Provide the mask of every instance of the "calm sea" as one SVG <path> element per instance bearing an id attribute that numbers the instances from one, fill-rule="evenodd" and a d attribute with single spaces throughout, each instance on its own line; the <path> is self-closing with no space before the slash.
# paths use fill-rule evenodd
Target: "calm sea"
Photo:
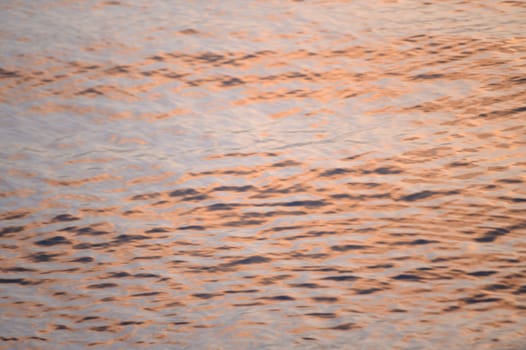
<path id="1" fill-rule="evenodd" d="M 497 0 L 213 1 L 114 1 L 14 0 L 0 2 L 0 349 L 422 349 L 526 349 L 526 2 Z"/>

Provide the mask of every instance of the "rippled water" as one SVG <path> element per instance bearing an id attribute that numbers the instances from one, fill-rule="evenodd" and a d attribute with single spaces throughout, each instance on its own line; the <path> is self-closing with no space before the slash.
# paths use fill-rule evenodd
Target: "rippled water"
<path id="1" fill-rule="evenodd" d="M 0 253 L 1 347 L 20 349 L 146 348 L 151 349 L 522 349 L 526 346 L 526 94 L 526 5 L 525 1 L 378 1 L 96 1 L 3 1 L 0 8 Z"/>

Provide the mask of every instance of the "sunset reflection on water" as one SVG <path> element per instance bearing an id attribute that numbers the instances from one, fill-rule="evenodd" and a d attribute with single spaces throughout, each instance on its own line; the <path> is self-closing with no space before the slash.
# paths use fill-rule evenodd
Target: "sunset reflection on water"
<path id="1" fill-rule="evenodd" d="M 8 349 L 146 348 L 157 349 L 520 349 L 526 345 L 526 269 L 525 106 L 524 101 L 526 4 L 522 1 L 256 1 L 192 2 L 98 1 L 74 2 L 49 0 L 0 4 L 0 249 L 1 347 Z"/>

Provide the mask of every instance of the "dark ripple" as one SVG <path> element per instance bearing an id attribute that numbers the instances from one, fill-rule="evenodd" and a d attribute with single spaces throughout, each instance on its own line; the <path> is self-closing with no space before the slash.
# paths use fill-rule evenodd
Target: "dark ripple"
<path id="1" fill-rule="evenodd" d="M 267 221 L 263 220 L 247 220 L 232 221 L 224 223 L 223 226 L 228 227 L 244 227 L 256 225 L 260 225 L 265 223 Z"/>
<path id="2" fill-rule="evenodd" d="M 131 198 L 133 200 L 145 200 L 157 198 L 160 194 L 161 193 L 147 193 L 149 194 L 144 194 L 136 195 Z"/>
<path id="3" fill-rule="evenodd" d="M 117 284 L 113 283 L 101 283 L 97 284 L 94 284 L 87 286 L 87 288 L 92 289 L 98 289 L 113 288 L 118 286 Z"/>
<path id="4" fill-rule="evenodd" d="M 29 215 L 31 213 L 27 212 L 14 212 L 10 213 L 0 214 L 0 220 L 13 220 L 23 218 Z"/>
<path id="5" fill-rule="evenodd" d="M 170 230 L 166 228 L 160 227 L 156 227 L 158 228 L 153 228 L 146 231 L 144 232 L 147 233 L 155 233 L 170 232 Z"/>
<path id="6" fill-rule="evenodd" d="M 190 196 L 199 195 L 200 193 L 194 189 L 190 188 L 186 188 L 188 189 L 181 189 L 175 190 L 169 193 L 169 196 L 172 197 L 181 197 Z"/>
<path id="7" fill-rule="evenodd" d="M 444 76 L 443 74 L 435 73 L 433 74 L 422 74 L 416 75 L 411 78 L 414 80 L 421 80 L 434 79 L 443 78 Z"/>
<path id="8" fill-rule="evenodd" d="M 399 274 L 399 275 L 392 277 L 392 279 L 401 281 L 405 281 L 418 282 L 422 280 L 422 277 L 412 274 Z"/>
<path id="9" fill-rule="evenodd" d="M 344 323 L 346 324 L 342 324 L 332 327 L 328 328 L 334 330 L 339 330 L 343 331 L 350 330 L 356 327 L 357 326 L 353 323 Z"/>
<path id="10" fill-rule="evenodd" d="M 477 294 L 471 297 L 461 299 L 467 304 L 470 304 L 487 303 L 497 302 L 501 300 L 500 298 L 491 297 L 487 297 L 489 296 L 485 294 L 480 293 L 482 294 Z"/>
<path id="11" fill-rule="evenodd" d="M 310 313 L 304 314 L 307 316 L 319 318 L 326 319 L 330 319 L 335 318 L 338 316 L 334 313 L 322 313 L 316 312 L 318 313 Z"/>
<path id="12" fill-rule="evenodd" d="M 64 228 L 58 231 L 65 232 L 73 232 L 79 235 L 99 236 L 102 235 L 109 234 L 110 232 L 94 228 L 95 227 L 83 227 L 69 226 L 65 228 Z"/>
<path id="13" fill-rule="evenodd" d="M 366 289 L 356 289 L 354 290 L 356 294 L 363 295 L 371 294 L 375 293 L 379 291 L 380 291 L 384 290 L 380 288 L 368 288 Z"/>
<path id="14" fill-rule="evenodd" d="M 339 298 L 335 297 L 319 296 L 321 297 L 315 297 L 311 298 L 316 302 L 318 302 L 333 303 L 338 302 Z"/>
<path id="15" fill-rule="evenodd" d="M 55 257 L 60 256 L 60 254 L 54 254 L 42 252 L 37 252 L 27 256 L 27 260 L 28 259 L 34 262 L 46 262 L 53 261 Z"/>
<path id="16" fill-rule="evenodd" d="M 256 264 L 270 262 L 271 260 L 272 259 L 261 256 L 253 256 L 249 257 L 232 261 L 224 265 L 229 266 L 243 265 L 250 264 Z"/>
<path id="17" fill-rule="evenodd" d="M 61 214 L 56 216 L 50 221 L 55 222 L 62 222 L 75 221 L 81 219 L 78 217 L 74 216 L 70 214 Z"/>
<path id="18" fill-rule="evenodd" d="M 496 228 L 485 232 L 483 236 L 475 238 L 474 240 L 478 242 L 485 243 L 494 241 L 499 237 L 510 233 L 510 230 L 503 228 Z"/>
<path id="19" fill-rule="evenodd" d="M 6 268 L 2 269 L 2 271 L 7 272 L 25 272 L 36 271 L 36 270 L 24 267 L 20 267 L 16 266 L 18 267 L 14 267 Z"/>
<path id="20" fill-rule="evenodd" d="M 511 286 L 504 284 L 497 284 L 499 283 L 495 284 L 487 285 L 488 286 L 484 287 L 484 290 L 491 291 L 507 290 L 511 288 Z"/>
<path id="21" fill-rule="evenodd" d="M 233 203 L 229 204 L 225 203 L 217 203 L 206 207 L 206 209 L 210 211 L 227 210 L 232 210 L 235 208 L 243 206 L 241 204 Z"/>
<path id="22" fill-rule="evenodd" d="M 331 177 L 337 175 L 341 175 L 350 173 L 353 170 L 341 168 L 336 168 L 334 169 L 327 170 L 321 173 L 320 176 L 325 177 Z"/>
<path id="23" fill-rule="evenodd" d="M 418 239 L 411 241 L 400 242 L 396 242 L 393 244 L 400 245 L 424 245 L 436 243 L 439 243 L 439 241 L 435 240 L 419 239 Z"/>
<path id="24" fill-rule="evenodd" d="M 201 231 L 207 229 L 203 226 L 197 225 L 189 225 L 187 226 L 181 226 L 176 229 L 181 230 L 190 230 Z"/>
<path id="25" fill-rule="evenodd" d="M 404 196 L 400 197 L 400 200 L 404 201 L 408 201 L 411 202 L 421 200 L 437 195 L 453 195 L 461 193 L 458 191 L 452 191 L 442 192 L 430 191 L 426 190 L 424 191 L 423 191 Z"/>
<path id="26" fill-rule="evenodd" d="M 144 293 L 138 293 L 130 295 L 133 297 L 145 297 L 159 295 L 163 293 L 159 292 L 142 292 Z"/>
<path id="27" fill-rule="evenodd" d="M 297 200 L 299 201 L 294 201 L 281 203 L 277 203 L 267 204 L 270 206 L 276 206 L 295 207 L 317 207 L 326 206 L 327 204 L 325 201 L 321 200 Z"/>
<path id="28" fill-rule="evenodd" d="M 260 291 L 259 289 L 247 289 L 245 290 L 227 290 L 223 292 L 226 294 L 233 294 L 250 293 L 256 293 Z"/>
<path id="29" fill-rule="evenodd" d="M 388 175 L 401 174 L 402 172 L 402 170 L 396 168 L 388 167 L 380 167 L 373 170 L 363 170 L 362 173 L 363 175 L 374 173 L 372 174 Z"/>
<path id="30" fill-rule="evenodd" d="M 118 244 L 123 243 L 131 242 L 135 241 L 139 241 L 151 239 L 151 237 L 143 235 L 137 235 L 123 234 L 118 236 L 112 241 Z"/>
<path id="31" fill-rule="evenodd" d="M 300 288 L 306 288 L 311 289 L 324 288 L 324 287 L 318 284 L 314 283 L 296 283 L 294 284 L 290 284 L 291 287 Z"/>
<path id="32" fill-rule="evenodd" d="M 279 296 L 274 296 L 258 298 L 260 299 L 274 301 L 292 301 L 296 299 L 292 297 L 287 295 L 277 295 Z"/>
<path id="33" fill-rule="evenodd" d="M 330 248 L 335 251 L 340 251 L 342 252 L 350 250 L 358 250 L 365 249 L 368 247 L 363 245 L 348 244 L 347 245 L 333 246 Z"/>
<path id="34" fill-rule="evenodd" d="M 324 277 L 323 280 L 338 281 L 338 282 L 343 281 L 354 281 L 358 279 L 358 277 L 351 275 L 342 275 L 340 276 L 332 276 Z"/>
<path id="35" fill-rule="evenodd" d="M 197 293 L 195 294 L 191 294 L 195 297 L 201 299 L 209 299 L 217 297 L 223 295 L 220 293 Z"/>
<path id="36" fill-rule="evenodd" d="M 71 261 L 71 262 L 75 262 L 86 263 L 92 262 L 95 260 L 91 257 L 82 257 L 72 260 Z"/>
<path id="37" fill-rule="evenodd" d="M 468 275 L 476 277 L 486 277 L 497 273 L 497 271 L 477 271 L 473 272 L 467 273 Z"/>
<path id="38" fill-rule="evenodd" d="M 35 282 L 31 282 L 25 279 L 21 278 L 0 278 L 0 284 L 15 284 L 26 285 L 35 284 Z"/>
<path id="39" fill-rule="evenodd" d="M 232 192 L 244 192 L 251 191 L 255 190 L 255 187 L 251 185 L 248 185 L 244 186 L 220 186 L 213 189 L 213 191 Z"/>
<path id="40" fill-rule="evenodd" d="M 42 240 L 35 242 L 36 245 L 43 246 L 51 246 L 65 244 L 71 244 L 71 241 L 67 240 L 65 237 L 61 236 L 56 236 L 51 238 Z"/>
<path id="41" fill-rule="evenodd" d="M 24 226 L 8 226 L 10 227 L 6 227 L 1 230 L 0 231 L 0 237 L 7 235 L 10 233 L 14 233 L 21 232 L 24 230 Z"/>

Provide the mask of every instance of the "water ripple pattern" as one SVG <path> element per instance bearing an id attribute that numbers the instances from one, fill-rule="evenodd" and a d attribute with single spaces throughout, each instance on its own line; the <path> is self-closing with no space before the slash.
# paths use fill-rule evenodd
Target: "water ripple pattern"
<path id="1" fill-rule="evenodd" d="M 526 338 L 526 2 L 497 0 L 214 1 L 2 1 L 0 4 L 0 348 L 19 349 L 524 349 Z"/>

